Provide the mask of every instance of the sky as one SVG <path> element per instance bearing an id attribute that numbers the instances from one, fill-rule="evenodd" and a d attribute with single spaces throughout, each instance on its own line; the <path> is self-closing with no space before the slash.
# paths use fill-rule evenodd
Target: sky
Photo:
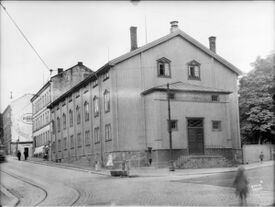
<path id="1" fill-rule="evenodd" d="M 265 57 L 274 52 L 275 14 L 275 5 L 274 1 L 174 1 L 141 1 L 134 3 L 127 1 L 11 1 L 2 1 L 8 12 L 48 66 L 52 69 L 62 68 L 67 69 L 75 65 L 80 61 L 89 68 L 95 71 L 110 60 L 130 51 L 130 26 L 137 26 L 138 47 L 167 35 L 170 31 L 170 21 L 178 20 L 180 29 L 208 47 L 208 36 L 216 36 L 216 50 L 219 55 L 237 67 L 245 73 L 249 72 L 252 68 L 250 64 L 255 61 L 258 56 Z M 27 93 L 36 93 L 50 77 L 49 71 L 24 39 L 2 8 L 0 8 L 0 62 L 1 102 L 0 109 L 2 113 L 12 100 L 10 91 L 12 94 L 13 100 Z M 56 74 L 55 70 L 52 75 Z"/>

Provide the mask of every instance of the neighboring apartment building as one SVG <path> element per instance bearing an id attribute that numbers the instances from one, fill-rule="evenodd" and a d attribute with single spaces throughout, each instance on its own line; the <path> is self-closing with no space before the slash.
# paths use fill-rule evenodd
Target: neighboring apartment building
<path id="1" fill-rule="evenodd" d="M 23 151 L 27 151 L 29 155 L 32 150 L 32 109 L 30 100 L 34 94 L 26 94 L 14 100 L 7 107 L 2 114 L 3 118 L 3 128 L 4 134 L 3 136 L 6 153 L 11 155 L 15 155 L 17 150 L 20 150 L 23 157 Z"/>
<path id="2" fill-rule="evenodd" d="M 131 160 L 132 164 L 141 166 L 148 162 L 148 157 L 152 158 L 153 164 L 166 163 L 169 159 L 169 141 L 168 126 L 167 91 L 166 84 L 170 83 L 172 141 L 174 161 L 183 155 L 220 155 L 232 160 L 236 150 L 241 149 L 240 138 L 237 87 L 237 79 L 241 71 L 231 64 L 216 54 L 216 46 L 215 37 L 209 37 L 210 50 L 179 29 L 176 21 L 171 22 L 170 34 L 138 48 L 136 36 L 136 27 L 131 27 L 131 51 L 109 62 L 86 79 L 58 98 L 49 106 L 53 123 L 52 154 L 54 160 L 71 162 L 77 160 L 87 160 L 90 164 L 96 161 L 106 164 L 107 157 L 111 154 L 116 164 L 124 159 Z"/>
<path id="3" fill-rule="evenodd" d="M 33 130 L 34 152 L 32 152 L 36 155 L 40 155 L 44 152 L 45 148 L 49 147 L 51 134 L 50 129 L 51 128 L 50 123 L 51 122 L 50 111 L 47 107 L 50 103 L 62 94 L 84 79 L 93 72 L 81 62 L 78 62 L 78 64 L 64 71 L 59 67 L 57 75 L 52 76 L 48 82 L 33 96 L 31 100 L 33 109 Z"/>

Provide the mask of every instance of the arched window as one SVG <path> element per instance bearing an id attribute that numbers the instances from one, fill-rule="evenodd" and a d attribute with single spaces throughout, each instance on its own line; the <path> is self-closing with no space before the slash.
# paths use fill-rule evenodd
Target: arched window
<path id="1" fill-rule="evenodd" d="M 73 125 L 73 114 L 72 110 L 69 110 L 69 117 L 70 127 L 74 126 Z"/>
<path id="2" fill-rule="evenodd" d="M 162 57 L 164 58 L 162 58 L 158 60 L 157 61 L 157 65 L 158 75 L 159 77 L 163 77 L 170 78 L 171 76 L 171 72 L 170 63 L 171 61 L 166 58 Z"/>
<path id="3" fill-rule="evenodd" d="M 85 122 L 86 121 L 90 120 L 89 119 L 89 105 L 87 101 L 85 101 L 84 106 Z"/>
<path id="4" fill-rule="evenodd" d="M 192 61 L 188 63 L 188 79 L 195 80 L 200 80 L 200 63 L 196 62 L 198 61 L 193 60 Z"/>
<path id="5" fill-rule="evenodd" d="M 109 112 L 110 110 L 110 92 L 107 90 L 105 90 L 104 93 L 104 109 L 105 113 Z"/>
<path id="6" fill-rule="evenodd" d="M 80 109 L 78 105 L 76 108 L 77 124 L 80 124 L 81 120 Z"/>
<path id="7" fill-rule="evenodd" d="M 60 119 L 61 118 L 57 117 L 57 131 L 60 132 Z"/>
<path id="8" fill-rule="evenodd" d="M 63 121 L 63 129 L 66 129 L 66 115 L 63 113 L 62 117 Z"/>
<path id="9" fill-rule="evenodd" d="M 96 118 L 99 114 L 99 102 L 98 97 L 95 96 L 93 99 L 94 111 L 94 115 Z"/>

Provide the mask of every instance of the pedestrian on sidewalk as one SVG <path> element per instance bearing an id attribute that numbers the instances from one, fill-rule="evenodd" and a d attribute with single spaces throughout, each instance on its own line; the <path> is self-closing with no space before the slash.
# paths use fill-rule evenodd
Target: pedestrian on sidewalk
<path id="1" fill-rule="evenodd" d="M 239 197 L 240 205 L 242 206 L 247 204 L 247 200 L 246 202 L 248 191 L 248 185 L 249 183 L 247 177 L 245 173 L 245 170 L 241 165 L 238 169 L 236 176 L 234 180 L 233 185 L 234 186 L 236 195 Z"/>
<path id="2" fill-rule="evenodd" d="M 263 152 L 261 152 L 259 157 L 260 159 L 261 164 L 264 158 L 264 156 Z"/>
<path id="3" fill-rule="evenodd" d="M 17 152 L 17 157 L 20 162 L 21 159 L 21 153 L 19 149 Z"/>

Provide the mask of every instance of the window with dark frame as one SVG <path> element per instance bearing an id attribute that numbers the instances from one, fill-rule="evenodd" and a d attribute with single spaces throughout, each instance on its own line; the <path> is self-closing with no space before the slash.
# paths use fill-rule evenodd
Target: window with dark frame
<path id="1" fill-rule="evenodd" d="M 94 102 L 93 106 L 94 104 L 94 117 L 97 117 L 99 114 L 99 102 L 98 97 L 95 96 L 93 99 L 93 104 Z"/>
<path id="2" fill-rule="evenodd" d="M 68 138 L 64 137 L 64 150 L 67 150 L 67 139 Z"/>
<path id="3" fill-rule="evenodd" d="M 86 131 L 85 132 L 85 145 L 90 145 L 90 131 L 88 130 Z"/>
<path id="4" fill-rule="evenodd" d="M 63 130 L 67 129 L 66 128 L 66 115 L 63 113 L 62 117 L 63 121 Z"/>
<path id="5" fill-rule="evenodd" d="M 107 124 L 106 126 L 105 124 L 105 141 L 110 141 L 111 139 L 111 124 Z"/>
<path id="6" fill-rule="evenodd" d="M 78 105 L 76 108 L 77 124 L 80 124 L 81 120 L 81 118 L 80 109 Z"/>
<path id="7" fill-rule="evenodd" d="M 194 60 L 188 63 L 188 79 L 193 80 L 200 80 L 200 63 L 198 63 L 198 62 Z"/>
<path id="8" fill-rule="evenodd" d="M 72 150 L 74 147 L 74 135 L 71 135 L 70 138 L 70 146 Z"/>
<path id="9" fill-rule="evenodd" d="M 60 119 L 61 118 L 57 117 L 57 131 L 60 132 Z"/>
<path id="10" fill-rule="evenodd" d="M 158 60 L 157 61 L 157 65 L 158 77 L 163 77 L 170 78 L 171 76 L 171 70 L 170 63 L 171 61 L 166 58 L 162 57 L 164 58 L 162 58 Z"/>
<path id="11" fill-rule="evenodd" d="M 98 127 L 94 129 L 94 134 L 95 144 L 100 143 L 99 134 L 99 127 Z"/>
<path id="12" fill-rule="evenodd" d="M 110 112 L 110 92 L 107 90 L 105 90 L 104 93 L 104 109 L 105 113 Z"/>
<path id="13" fill-rule="evenodd" d="M 72 110 L 69 110 L 69 115 L 70 127 L 73 127 L 73 114 Z"/>
<path id="14" fill-rule="evenodd" d="M 211 98 L 212 101 L 215 102 L 219 101 L 219 96 L 217 95 L 212 95 Z"/>
<path id="15" fill-rule="evenodd" d="M 84 111 L 85 117 L 85 121 L 89 121 L 89 105 L 87 101 L 84 103 Z"/>
<path id="16" fill-rule="evenodd" d="M 214 120 L 216 121 L 212 121 L 212 131 L 221 131 L 221 121 L 220 121 Z"/>
<path id="17" fill-rule="evenodd" d="M 173 131 L 177 131 L 178 129 L 178 120 L 171 120 L 170 124 L 172 132 Z M 169 129 L 169 120 L 167 120 L 168 126 L 168 131 Z"/>
<path id="18" fill-rule="evenodd" d="M 81 141 L 81 133 L 78 133 L 77 135 L 77 139 L 78 147 L 81 147 L 82 146 Z"/>

